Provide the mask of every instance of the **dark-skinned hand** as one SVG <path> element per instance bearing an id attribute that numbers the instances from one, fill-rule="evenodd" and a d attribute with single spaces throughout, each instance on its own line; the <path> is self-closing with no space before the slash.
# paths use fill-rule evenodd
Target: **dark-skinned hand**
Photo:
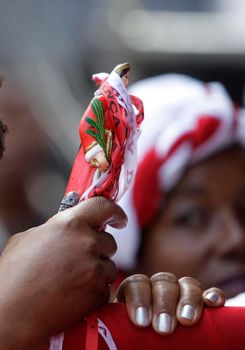
<path id="1" fill-rule="evenodd" d="M 15 235 L 9 240 L 0 258 L 0 278 L 1 282 L 0 303 L 0 339 L 1 349 L 9 350 L 16 349 L 39 349 L 51 336 L 71 327 L 80 321 L 82 317 L 108 301 L 110 292 L 109 287 L 116 277 L 116 267 L 110 258 L 116 252 L 116 244 L 114 238 L 108 233 L 100 231 L 106 224 L 119 228 L 125 226 L 127 222 L 127 217 L 121 208 L 113 202 L 101 197 L 96 197 L 83 202 L 72 208 L 57 214 L 41 226 L 29 230 Z"/>
<path id="2" fill-rule="evenodd" d="M 179 279 L 173 274 L 166 272 L 155 273 L 150 279 L 146 275 L 140 274 L 132 275 L 122 282 L 117 292 L 117 301 L 125 303 L 129 318 L 137 327 L 148 327 L 150 324 L 156 332 L 160 334 L 166 335 L 171 333 L 175 330 L 177 323 L 187 326 L 192 326 L 197 323 L 201 316 L 204 305 L 211 307 L 223 306 L 225 302 L 225 295 L 221 289 L 213 287 L 203 292 L 201 285 L 196 279 L 189 277 L 184 277 Z"/>

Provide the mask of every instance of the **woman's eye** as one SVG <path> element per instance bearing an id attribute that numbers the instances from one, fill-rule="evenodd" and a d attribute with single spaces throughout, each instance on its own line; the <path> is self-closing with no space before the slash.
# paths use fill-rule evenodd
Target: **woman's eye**
<path id="1" fill-rule="evenodd" d="M 175 225 L 180 226 L 185 226 L 191 228 L 198 228 L 202 227 L 207 224 L 208 219 L 207 217 L 207 213 L 203 211 L 193 209 L 195 210 L 191 210 L 185 211 L 176 215 L 174 219 L 174 221 Z"/>

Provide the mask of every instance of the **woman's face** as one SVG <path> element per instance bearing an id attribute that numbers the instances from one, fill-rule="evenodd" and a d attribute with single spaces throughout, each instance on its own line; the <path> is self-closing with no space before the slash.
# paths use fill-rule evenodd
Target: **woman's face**
<path id="1" fill-rule="evenodd" d="M 146 273 L 150 274 L 160 271 L 169 271 L 180 277 L 189 275 L 198 279 L 204 287 L 217 286 L 223 288 L 229 298 L 245 290 L 245 151 L 238 148 L 233 148 L 217 155 L 192 167 L 169 197 L 166 208 L 153 224 L 150 231 L 146 233 L 146 241 L 144 247 L 141 269 Z"/>

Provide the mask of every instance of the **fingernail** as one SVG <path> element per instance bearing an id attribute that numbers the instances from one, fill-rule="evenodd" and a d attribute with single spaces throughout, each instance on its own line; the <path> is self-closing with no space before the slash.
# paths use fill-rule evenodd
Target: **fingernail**
<path id="1" fill-rule="evenodd" d="M 218 294 L 215 292 L 211 292 L 206 295 L 206 299 L 207 299 L 212 302 L 217 302 L 219 298 Z"/>
<path id="2" fill-rule="evenodd" d="M 195 310 L 193 306 L 189 304 L 187 304 L 182 308 L 181 313 L 181 317 L 186 319 L 191 320 L 193 319 Z"/>
<path id="3" fill-rule="evenodd" d="M 171 316 L 167 313 L 160 313 L 157 319 L 157 328 L 159 332 L 168 333 L 171 331 Z"/>
<path id="4" fill-rule="evenodd" d="M 135 317 L 136 323 L 140 326 L 147 326 L 148 324 L 148 313 L 146 309 L 147 308 L 140 306 L 142 307 L 138 307 L 135 312 Z"/>

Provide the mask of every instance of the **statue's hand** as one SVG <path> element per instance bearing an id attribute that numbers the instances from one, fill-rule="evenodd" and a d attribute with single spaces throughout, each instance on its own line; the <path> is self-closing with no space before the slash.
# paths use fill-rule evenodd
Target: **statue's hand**
<path id="1" fill-rule="evenodd" d="M 109 165 L 108 161 L 107 160 L 103 151 L 102 151 L 98 153 L 94 156 L 93 162 L 98 169 L 103 172 L 104 172 L 108 169 Z"/>

